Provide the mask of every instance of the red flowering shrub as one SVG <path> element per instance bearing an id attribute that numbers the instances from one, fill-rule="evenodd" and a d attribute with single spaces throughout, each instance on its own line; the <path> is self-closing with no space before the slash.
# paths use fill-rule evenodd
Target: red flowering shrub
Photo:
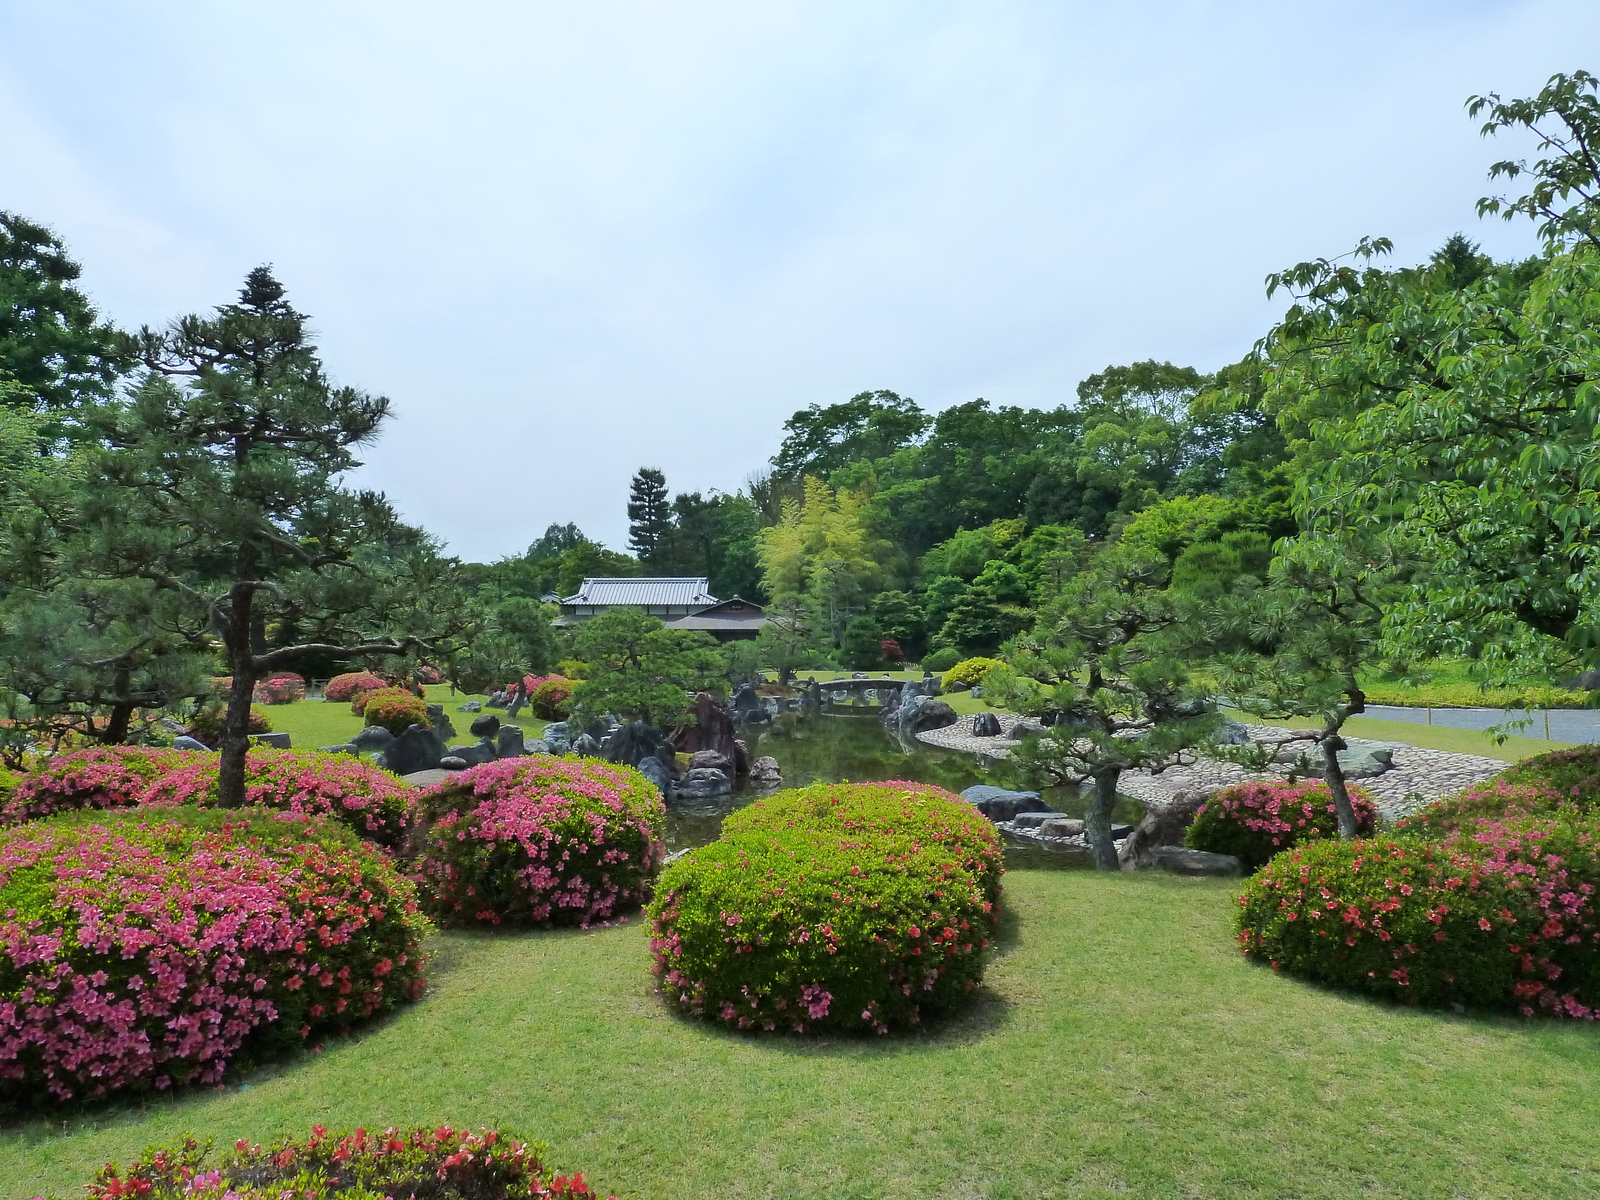
<path id="1" fill-rule="evenodd" d="M 549 677 L 541 681 L 529 694 L 529 704 L 535 715 L 545 720 L 561 720 L 570 715 L 570 703 L 574 685 L 572 681 L 558 677 Z"/>
<path id="2" fill-rule="evenodd" d="M 302 816 L 329 817 L 345 825 L 362 838 L 388 848 L 396 848 L 403 840 L 414 790 L 391 774 L 345 754 L 260 748 L 249 750 L 246 759 L 246 803 Z M 215 756 L 194 754 L 156 779 L 139 798 L 139 803 L 150 807 L 215 806 L 218 788 L 219 761 Z"/>
<path id="3" fill-rule="evenodd" d="M 1331 791 L 1321 779 L 1301 782 L 1251 781 L 1219 790 L 1197 809 L 1195 819 L 1185 835 L 1185 844 L 1192 848 L 1239 857 L 1247 871 L 1254 870 L 1282 850 L 1314 839 L 1338 837 L 1338 826 Z M 1370 835 L 1376 827 L 1377 809 L 1365 790 L 1351 783 L 1349 791 L 1359 836 Z"/>
<path id="4" fill-rule="evenodd" d="M 431 664 L 422 663 L 417 665 L 411 673 L 418 684 L 431 686 L 443 683 L 445 679 L 444 673 L 438 667 Z"/>
<path id="5" fill-rule="evenodd" d="M 1600 833 L 1592 822 L 1515 815 L 1507 820 L 1485 820 L 1445 841 L 1414 838 L 1311 842 L 1276 857 L 1244 886 L 1237 938 L 1248 955 L 1320 981 L 1422 1004 L 1456 1002 L 1591 1019 L 1600 1014 L 1600 921 L 1594 892 L 1600 881 Z"/>
<path id="6" fill-rule="evenodd" d="M 302 676 L 289 672 L 275 674 L 256 683 L 253 698 L 256 702 L 270 705 L 289 704 L 306 698 L 306 681 Z"/>
<path id="7" fill-rule="evenodd" d="M 431 1200 L 512 1200 L 517 1197 L 565 1197 L 569 1200 L 599 1200 L 581 1174 L 555 1175 L 543 1163 L 544 1148 L 502 1131 L 485 1130 L 475 1133 L 446 1126 L 408 1131 L 397 1128 L 330 1133 L 324 1126 L 312 1126 L 310 1139 L 282 1139 L 266 1148 L 242 1139 L 211 1168 L 205 1164 L 211 1148 L 191 1138 L 179 1145 L 149 1150 L 125 1168 L 107 1164 L 86 1189 L 88 1200 L 118 1200 L 130 1196 L 149 1200 L 280 1200 L 284 1197 L 327 1196 L 326 1185 L 338 1180 L 337 1194 L 355 1200 L 373 1197 L 427 1197 Z"/>
<path id="8" fill-rule="evenodd" d="M 647 778 L 632 769 L 595 760 L 538 756 L 505 759 L 471 768 L 428 791 L 416 802 L 408 850 L 431 914 L 449 924 L 587 925 L 606 920 L 643 900 L 664 856 L 664 807 L 659 792 Z"/>
<path id="9" fill-rule="evenodd" d="M 426 701 L 401 690 L 383 689 L 365 693 L 362 712 L 366 726 L 378 725 L 386 728 L 397 736 L 405 732 L 413 724 L 429 725 Z"/>
<path id="10" fill-rule="evenodd" d="M 905 661 L 906 655 L 898 640 L 893 638 L 883 638 L 880 645 L 880 655 L 885 661 L 893 663 L 901 663 Z"/>
<path id="11" fill-rule="evenodd" d="M 189 736 L 214 749 L 220 746 L 226 713 L 224 706 L 217 704 L 204 706 L 194 714 L 186 731 Z M 270 733 L 271 727 L 266 713 L 253 704 L 247 722 L 247 734 Z"/>
<path id="12" fill-rule="evenodd" d="M 729 818 L 719 841 L 694 851 L 665 870 L 650 908 L 652 968 L 662 992 L 691 1015 L 711 1017 L 748 1030 L 871 1029 L 881 1034 L 957 1006 L 980 981 L 999 904 L 985 896 L 989 880 L 998 895 L 1001 847 L 991 826 L 941 789 L 899 782 L 887 785 L 828 785 L 763 802 Z"/>
<path id="13" fill-rule="evenodd" d="M 357 715 L 365 715 L 366 708 L 374 699 L 399 698 L 413 702 L 417 697 L 406 689 L 391 685 L 386 685 L 380 688 L 358 690 L 352 697 L 350 707 L 352 712 Z"/>
<path id="14" fill-rule="evenodd" d="M 0 824 L 13 824 L 65 811 L 130 807 L 166 772 L 206 756 L 181 751 L 127 746 L 98 746 L 55 755 L 30 772 L 19 777 L 0 813 Z"/>
<path id="15" fill-rule="evenodd" d="M 1563 796 L 1543 783 L 1511 783 L 1506 781 L 1503 774 L 1473 785 L 1450 797 L 1437 801 L 1397 822 L 1395 830 L 1435 838 L 1443 837 L 1461 830 L 1474 828 L 1478 822 L 1516 815 L 1554 814 L 1563 807 Z"/>
<path id="16" fill-rule="evenodd" d="M 342 674 L 332 677 L 324 688 L 324 700 L 331 702 L 345 702 L 351 700 L 357 692 L 374 690 L 388 686 L 382 678 L 370 672 L 362 671 Z"/>
<path id="17" fill-rule="evenodd" d="M 259 814 L 137 810 L 59 817 L 0 832 L 0 1094 L 15 1102 L 74 1101 L 123 1092 L 220 1081 L 235 1060 L 276 1054 L 328 1029 L 341 1029 L 421 993 L 423 982 L 417 948 L 429 925 L 416 911 L 413 887 L 382 854 L 330 823 L 271 820 Z"/>
<path id="18" fill-rule="evenodd" d="M 1600 806 L 1600 745 L 1585 745 L 1533 757 L 1506 768 L 1497 778 L 1509 784 L 1548 787 L 1567 801 L 1586 809 Z"/>

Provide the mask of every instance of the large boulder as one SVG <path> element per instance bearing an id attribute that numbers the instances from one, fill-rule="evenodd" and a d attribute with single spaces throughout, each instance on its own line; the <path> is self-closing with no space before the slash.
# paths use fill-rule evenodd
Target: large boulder
<path id="1" fill-rule="evenodd" d="M 320 752 L 331 754 L 342 754 L 359 757 L 359 750 L 351 743 L 323 746 L 318 748 Z"/>
<path id="2" fill-rule="evenodd" d="M 673 763 L 675 756 L 675 747 L 667 735 L 657 728 L 642 721 L 635 720 L 620 726 L 606 737 L 602 745 L 602 753 L 607 761 L 632 766 L 647 758 L 653 757 L 663 764 Z"/>
<path id="3" fill-rule="evenodd" d="M 636 769 L 654 784 L 664 799 L 671 799 L 674 787 L 673 776 L 669 768 L 659 759 L 653 756 L 647 756 L 636 763 Z"/>
<path id="4" fill-rule="evenodd" d="M 1012 821 L 1019 813 L 1047 811 L 1048 807 L 1036 791 L 1015 791 L 991 785 L 973 785 L 960 793 L 963 799 L 992 821 L 999 823 Z"/>
<path id="5" fill-rule="evenodd" d="M 1600 670 L 1590 670 L 1583 672 L 1571 679 L 1562 682 L 1562 687 L 1574 690 L 1600 690 Z"/>
<path id="6" fill-rule="evenodd" d="M 898 726 L 903 733 L 912 735 L 957 724 L 959 718 L 947 702 L 932 697 L 919 696 L 901 704 Z"/>
<path id="7" fill-rule="evenodd" d="M 444 740 L 431 728 L 413 723 L 402 735 L 393 738 L 382 750 L 378 764 L 400 776 L 437 768 L 448 752 Z M 370 732 L 372 726 L 362 732 Z M 355 743 L 361 743 L 359 735 Z"/>
<path id="8" fill-rule="evenodd" d="M 1156 868 L 1180 875 L 1195 876 L 1237 877 L 1242 874 L 1242 861 L 1234 856 L 1170 845 L 1154 847 L 1152 851 L 1153 864 Z"/>
<path id="9" fill-rule="evenodd" d="M 1214 739 L 1215 743 L 1221 745 L 1246 745 L 1250 740 L 1246 726 L 1231 718 L 1224 717 L 1222 722 Z"/>
<path id="10" fill-rule="evenodd" d="M 351 739 L 351 743 L 359 753 L 375 753 L 383 750 L 396 740 L 395 735 L 385 727 L 377 725 L 367 726 Z"/>
<path id="11" fill-rule="evenodd" d="M 677 751 L 693 754 L 699 751 L 714 751 L 723 755 L 730 764 L 736 761 L 735 726 L 731 716 L 710 693 L 700 692 L 696 696 L 691 707 L 691 720 L 673 730 L 671 740 Z"/>
<path id="12" fill-rule="evenodd" d="M 261 734 L 251 735 L 252 742 L 258 745 L 285 750 L 291 749 L 291 735 L 286 732 L 270 732 Z"/>
<path id="13" fill-rule="evenodd" d="M 460 759 L 468 766 L 475 766 L 495 761 L 497 756 L 494 744 L 485 739 L 476 743 L 453 746 L 447 748 L 446 756 Z"/>
<path id="14" fill-rule="evenodd" d="M 781 769 L 776 759 L 770 756 L 762 756 L 755 759 L 752 764 L 750 774 L 751 781 L 759 786 L 766 787 L 776 786 L 782 782 Z"/>
<path id="15" fill-rule="evenodd" d="M 551 753 L 559 755 L 569 753 L 571 749 L 571 740 L 568 722 L 553 722 L 546 725 L 541 737 L 548 747 Z"/>
<path id="16" fill-rule="evenodd" d="M 1154 851 L 1160 847 L 1182 845 L 1187 828 L 1193 823 L 1198 809 L 1207 799 L 1206 793 L 1195 791 L 1178 791 L 1166 804 L 1150 806 L 1119 851 L 1118 862 L 1123 869 L 1147 868 L 1154 865 Z"/>
<path id="17" fill-rule="evenodd" d="M 727 774 L 720 769 L 712 767 L 690 768 L 675 788 L 675 798 L 681 800 L 703 800 L 729 795 L 733 789 Z"/>
<path id="18" fill-rule="evenodd" d="M 451 721 L 445 713 L 442 704 L 428 704 L 427 709 L 431 725 L 440 736 L 447 741 L 457 736 L 457 732 Z"/>
<path id="19" fill-rule="evenodd" d="M 1003 729 L 997 716 L 990 712 L 983 712 L 973 716 L 972 735 L 976 737 L 997 737 L 1003 735 Z"/>
<path id="20" fill-rule="evenodd" d="M 209 752 L 211 748 L 191 736 L 181 734 L 174 738 L 173 746 L 176 750 L 196 752 Z"/>
<path id="21" fill-rule="evenodd" d="M 494 737 L 501 726 L 500 718 L 492 713 L 486 713 L 475 718 L 471 723 L 469 730 L 470 734 L 476 738 Z"/>
<path id="22" fill-rule="evenodd" d="M 497 729 L 494 740 L 495 756 L 500 759 L 524 756 L 528 753 L 524 739 L 524 731 L 517 725 L 504 725 Z"/>
<path id="23" fill-rule="evenodd" d="M 1080 819 L 1058 816 L 1042 822 L 1037 828 L 1040 835 L 1047 838 L 1075 838 L 1083 835 L 1085 831 L 1085 822 Z"/>
<path id="24" fill-rule="evenodd" d="M 716 750 L 703 750 L 692 753 L 689 758 L 688 766 L 690 771 L 702 768 L 711 768 L 723 771 L 731 780 L 735 777 L 734 764 L 728 757 Z"/>

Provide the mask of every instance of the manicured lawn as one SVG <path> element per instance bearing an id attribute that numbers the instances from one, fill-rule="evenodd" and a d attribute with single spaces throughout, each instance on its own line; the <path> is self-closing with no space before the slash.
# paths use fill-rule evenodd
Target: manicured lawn
<path id="1" fill-rule="evenodd" d="M 262 706 L 274 731 L 289 732 L 295 749 L 315 749 L 321 746 L 343 744 L 358 734 L 363 726 L 363 718 L 352 713 L 348 703 L 334 703 L 321 700 L 303 700 L 290 705 Z M 425 687 L 429 702 L 442 704 L 463 741 L 472 740 L 467 730 L 476 714 L 458 713 L 457 705 L 473 699 L 483 701 L 486 696 L 453 692 L 448 684 Z M 531 737 L 537 736 L 546 724 L 524 708 L 515 721 Z M 505 710 L 485 709 L 500 718 L 503 725 L 508 720 Z"/>
<path id="2" fill-rule="evenodd" d="M 227 1089 L 0 1130 L 0 1174 L 7 1199 L 50 1189 L 71 1196 L 99 1164 L 190 1132 L 226 1143 L 325 1125 L 504 1124 L 547 1142 L 553 1162 L 627 1198 L 981 1197 L 1026 1200 L 1047 1197 L 1591 1197 L 1599 1192 L 1600 1032 L 1589 1026 L 1406 1011 L 1312 988 L 1244 963 L 1229 940 L 1234 887 L 1228 882 L 1064 872 L 1016 872 L 1006 879 L 1013 918 L 984 992 L 968 1015 L 933 1034 L 868 1040 L 752 1039 L 691 1023 L 664 1011 L 650 993 L 644 932 L 637 924 L 592 933 L 438 937 L 434 987 L 423 1002 L 380 1027 Z"/>

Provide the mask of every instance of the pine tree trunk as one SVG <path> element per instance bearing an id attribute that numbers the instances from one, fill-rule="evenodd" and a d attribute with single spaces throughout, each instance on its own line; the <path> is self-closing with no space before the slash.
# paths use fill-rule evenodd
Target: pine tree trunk
<path id="1" fill-rule="evenodd" d="M 112 704 L 106 728 L 99 734 L 99 742 L 106 745 L 115 745 L 123 743 L 126 739 L 135 707 L 132 703 L 118 700 Z M 127 695 L 131 682 L 131 672 L 125 668 L 119 668 L 114 675 L 114 693 L 119 696 Z"/>
<path id="2" fill-rule="evenodd" d="M 1343 720 L 1336 722 L 1330 720 L 1320 744 L 1323 760 L 1323 777 L 1332 794 L 1341 840 L 1353 840 L 1357 834 L 1356 820 L 1343 772 L 1338 760 L 1338 752 L 1346 748 L 1346 744 L 1338 732 Z"/>
<path id="3" fill-rule="evenodd" d="M 236 591 L 233 597 L 224 635 L 232 674 L 231 686 L 223 728 L 220 751 L 218 805 L 225 808 L 239 808 L 245 805 L 245 766 L 249 743 L 248 726 L 256 676 L 255 659 L 252 649 L 253 624 L 251 611 L 253 595 L 250 591 Z"/>
<path id="4" fill-rule="evenodd" d="M 1097 870 L 1115 871 L 1119 869 L 1117 854 L 1111 831 L 1111 815 L 1117 801 L 1117 789 L 1121 767 L 1103 770 L 1094 775 L 1090 805 L 1085 817 L 1085 830 Z"/>

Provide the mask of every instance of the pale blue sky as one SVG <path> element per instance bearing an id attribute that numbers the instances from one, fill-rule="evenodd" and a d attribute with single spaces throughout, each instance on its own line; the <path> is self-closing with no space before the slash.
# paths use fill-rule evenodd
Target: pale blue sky
<path id="1" fill-rule="evenodd" d="M 482 559 L 520 550 L 550 522 L 571 520 L 615 546 L 624 541 L 626 481 L 640 464 L 662 467 L 675 490 L 735 488 L 775 450 L 782 421 L 798 407 L 889 387 L 935 408 L 981 396 L 999 404 L 1054 405 L 1105 364 L 1153 357 L 1210 369 L 1241 355 L 1272 319 L 1261 278 L 1298 259 L 1342 253 L 1365 233 L 1394 237 L 1400 262 L 1418 261 L 1459 228 L 1504 256 L 1532 248 L 1530 231 L 1474 217 L 1487 163 L 1523 147 L 1482 142 L 1461 107 L 1468 93 L 1532 94 L 1552 72 L 1600 68 L 1600 5 L 1591 0 L 1514 3 L 794 3 L 193 3 L 6 0 L 0 7 L 0 205 L 53 225 L 84 264 L 86 287 L 109 317 L 133 327 L 230 300 L 250 267 L 269 261 L 316 326 L 334 378 L 391 395 L 398 414 L 360 475 L 461 554 Z"/>

